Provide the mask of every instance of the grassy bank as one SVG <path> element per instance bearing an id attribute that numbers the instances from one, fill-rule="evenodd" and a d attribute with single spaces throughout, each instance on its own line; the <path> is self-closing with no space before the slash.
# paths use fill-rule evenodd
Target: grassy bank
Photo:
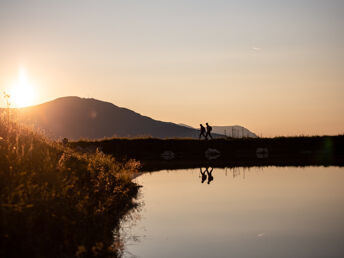
<path id="1" fill-rule="evenodd" d="M 142 139 L 108 139 L 100 141 L 79 141 L 70 143 L 70 147 L 86 152 L 91 152 L 98 148 L 106 153 L 125 160 L 132 158 L 139 160 L 142 164 L 142 169 L 147 171 L 152 170 L 186 168 L 206 166 L 222 167 L 241 166 L 278 165 L 282 166 L 291 165 L 301 166 L 312 165 L 344 165 L 344 135 L 338 136 L 291 137 L 265 138 L 219 139 L 204 141 L 189 139 L 166 139 L 168 140 L 150 138 Z"/>
<path id="2" fill-rule="evenodd" d="M 16 124 L 0 119 L 0 257 L 69 257 L 108 256 L 115 257 L 119 255 L 121 243 L 114 241 L 113 231 L 118 227 L 120 219 L 129 211 L 137 206 L 133 200 L 138 191 L 138 186 L 131 181 L 132 174 L 136 173 L 138 163 L 133 161 L 125 163 L 119 163 L 112 157 L 98 151 L 92 154 L 79 154 L 59 144 L 49 141 L 40 135 Z"/>

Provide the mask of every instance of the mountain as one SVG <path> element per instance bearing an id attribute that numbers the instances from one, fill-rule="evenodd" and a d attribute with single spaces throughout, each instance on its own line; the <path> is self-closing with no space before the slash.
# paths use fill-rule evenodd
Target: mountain
<path id="1" fill-rule="evenodd" d="M 237 138 L 255 138 L 259 137 L 257 135 L 246 128 L 241 126 L 235 125 L 233 126 L 213 126 L 213 132 L 218 134 L 222 134 L 230 137 Z"/>
<path id="2" fill-rule="evenodd" d="M 211 125 L 213 130 L 212 131 L 213 133 L 218 134 L 224 135 L 235 138 L 255 138 L 259 137 L 257 135 L 246 128 L 241 126 L 236 125 L 232 126 L 215 126 Z M 191 128 L 196 129 L 186 124 L 178 124 L 180 125 L 189 128 Z"/>
<path id="3" fill-rule="evenodd" d="M 181 123 L 177 124 L 179 125 L 187 128 L 195 129 L 197 129 L 193 127 L 186 124 Z"/>
<path id="4" fill-rule="evenodd" d="M 55 139 L 63 137 L 74 140 L 83 138 L 92 139 L 98 139 L 106 137 L 141 137 L 148 136 L 162 138 L 173 138 L 177 137 L 188 138 L 198 138 L 199 132 L 197 129 L 189 128 L 172 123 L 159 121 L 146 116 L 143 116 L 129 109 L 119 107 L 114 104 L 94 99 L 90 99 L 75 97 L 63 97 L 49 102 L 34 106 L 18 109 L 18 119 L 28 125 L 33 125 L 43 130 L 45 134 Z M 221 137 L 215 134 L 214 137 Z"/>

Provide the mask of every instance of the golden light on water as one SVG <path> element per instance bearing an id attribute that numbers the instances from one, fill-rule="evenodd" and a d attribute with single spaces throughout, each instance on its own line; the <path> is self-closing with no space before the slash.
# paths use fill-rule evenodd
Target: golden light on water
<path id="1" fill-rule="evenodd" d="M 18 73 L 18 77 L 14 84 L 12 86 L 9 91 L 10 97 L 11 106 L 19 108 L 29 106 L 34 104 L 35 95 L 35 91 L 32 84 L 29 80 L 25 68 L 20 68 Z"/>

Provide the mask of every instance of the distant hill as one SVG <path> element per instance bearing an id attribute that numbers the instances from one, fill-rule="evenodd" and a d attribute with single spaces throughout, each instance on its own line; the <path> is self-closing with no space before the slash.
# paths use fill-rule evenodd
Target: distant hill
<path id="1" fill-rule="evenodd" d="M 53 138 L 57 138 L 66 137 L 74 140 L 83 138 L 90 139 L 100 139 L 106 137 L 143 137 L 148 136 L 162 138 L 173 138 L 177 137 L 186 138 L 198 138 L 199 132 L 197 129 L 189 128 L 169 122 L 158 121 L 146 116 L 141 115 L 129 109 L 119 107 L 114 104 L 94 99 L 90 99 L 75 97 L 63 97 L 49 102 L 34 106 L 18 109 L 18 118 L 25 123 L 43 129 L 46 134 Z M 220 137 L 220 134 L 215 136 Z"/>
<path id="2" fill-rule="evenodd" d="M 236 125 L 232 126 L 215 126 L 211 125 L 213 129 L 212 131 L 217 134 L 225 135 L 230 137 L 237 138 L 246 138 L 244 137 L 251 138 L 255 138 L 259 137 L 257 135 L 246 128 L 241 126 Z M 178 124 L 180 125 L 189 128 L 191 128 L 196 129 L 186 124 L 185 124 Z"/>
<path id="3" fill-rule="evenodd" d="M 235 125 L 233 126 L 213 126 L 213 129 L 214 133 L 222 134 L 230 137 L 237 138 L 246 138 L 244 137 L 251 138 L 255 138 L 259 137 L 257 135 L 246 128 L 241 126 Z"/>

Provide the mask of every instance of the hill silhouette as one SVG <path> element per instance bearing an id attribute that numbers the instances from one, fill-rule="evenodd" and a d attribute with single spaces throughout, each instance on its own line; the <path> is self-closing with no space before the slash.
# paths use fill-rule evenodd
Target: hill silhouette
<path id="1" fill-rule="evenodd" d="M 233 125 L 235 126 L 213 126 L 213 129 L 214 133 L 221 134 L 223 134 L 230 137 L 237 138 L 255 138 L 259 137 L 257 135 L 246 128 L 238 125 Z"/>
<path id="2" fill-rule="evenodd" d="M 18 119 L 26 124 L 33 125 L 43 130 L 49 137 L 56 138 L 66 137 L 74 140 L 83 138 L 92 139 L 100 139 L 106 137 L 143 137 L 148 136 L 162 138 L 172 138 L 176 137 L 187 138 L 198 138 L 199 133 L 197 129 L 188 128 L 177 124 L 155 120 L 149 117 L 141 115 L 131 110 L 117 106 L 111 103 L 90 98 L 70 97 L 62 97 L 49 102 L 34 106 L 18 109 Z"/>
<path id="3" fill-rule="evenodd" d="M 246 128 L 238 125 L 230 126 L 218 126 L 212 125 L 213 130 L 212 131 L 216 134 L 227 135 L 225 136 L 236 138 L 255 138 L 259 137 L 257 135 Z M 189 128 L 196 129 L 186 124 L 178 124 L 180 125 Z"/>

